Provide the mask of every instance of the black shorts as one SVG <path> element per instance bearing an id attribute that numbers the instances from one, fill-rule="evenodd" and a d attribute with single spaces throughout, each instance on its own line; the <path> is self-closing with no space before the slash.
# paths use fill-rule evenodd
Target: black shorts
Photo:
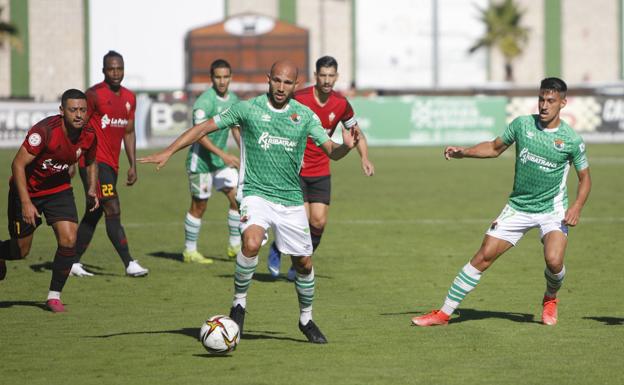
<path id="1" fill-rule="evenodd" d="M 118 175 L 116 171 L 110 166 L 104 163 L 97 162 L 98 168 L 98 181 L 100 193 L 99 199 L 102 200 L 114 199 L 118 198 L 116 187 Z M 86 168 L 79 168 L 80 179 L 81 178 L 86 196 L 88 189 L 88 177 Z"/>
<path id="2" fill-rule="evenodd" d="M 48 225 L 61 221 L 68 221 L 78 223 L 78 216 L 72 188 L 56 193 L 40 197 L 31 198 L 32 202 L 40 214 L 45 216 Z M 9 232 L 12 238 L 23 238 L 33 233 L 42 222 L 41 218 L 37 217 L 34 226 L 23 222 L 21 201 L 16 189 L 10 187 L 8 201 L 8 209 L 7 213 Z"/>
<path id="3" fill-rule="evenodd" d="M 328 205 L 330 204 L 331 190 L 331 175 L 315 177 L 306 177 L 300 176 L 300 184 L 303 194 L 304 202 L 313 203 L 322 203 Z"/>

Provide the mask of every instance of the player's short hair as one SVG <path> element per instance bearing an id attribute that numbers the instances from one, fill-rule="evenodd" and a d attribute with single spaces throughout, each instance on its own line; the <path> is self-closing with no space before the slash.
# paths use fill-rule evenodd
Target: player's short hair
<path id="1" fill-rule="evenodd" d="M 106 65 L 106 61 L 108 58 L 117 57 L 121 59 L 123 62 L 123 56 L 119 53 L 113 50 L 110 50 L 104 55 L 103 60 L 103 69 Z"/>
<path id="2" fill-rule="evenodd" d="M 540 90 L 546 90 L 558 92 L 562 98 L 566 96 L 567 90 L 567 86 L 565 82 L 561 79 L 556 77 L 550 77 L 542 80 L 540 86 Z"/>
<path id="3" fill-rule="evenodd" d="M 210 70 L 210 75 L 212 76 L 214 75 L 214 71 L 219 68 L 227 68 L 230 72 L 231 74 L 231 68 L 230 63 L 223 59 L 217 59 L 211 63 Z"/>
<path id="4" fill-rule="evenodd" d="M 86 101 L 86 95 L 81 91 L 77 89 L 67 89 L 62 95 L 61 100 L 61 104 L 64 108 L 66 105 L 67 100 L 72 99 L 85 99 Z"/>
<path id="5" fill-rule="evenodd" d="M 338 64 L 335 58 L 331 56 L 323 56 L 316 61 L 316 72 L 318 73 L 322 67 L 332 67 L 336 69 L 337 72 L 338 68 Z"/>

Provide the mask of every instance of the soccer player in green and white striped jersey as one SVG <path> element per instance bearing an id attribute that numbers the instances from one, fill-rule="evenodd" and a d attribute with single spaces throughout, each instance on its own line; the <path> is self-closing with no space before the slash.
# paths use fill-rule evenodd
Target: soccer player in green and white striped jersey
<path id="1" fill-rule="evenodd" d="M 299 328 L 311 343 L 327 343 L 327 339 L 312 320 L 312 305 L 315 288 L 314 270 L 311 256 L 313 249 L 299 179 L 299 173 L 308 136 L 334 160 L 342 158 L 358 143 L 359 133 L 357 129 L 343 129 L 343 144 L 338 144 L 330 140 L 316 115 L 307 107 L 291 98 L 297 83 L 297 68 L 292 62 L 283 60 L 274 63 L 268 76 L 269 92 L 248 101 L 239 102 L 215 117 L 186 131 L 162 152 L 140 159 L 141 163 L 155 163 L 161 168 L 175 152 L 199 139 L 208 133 L 239 125 L 241 132 L 241 163 L 238 190 L 241 216 L 242 248 L 237 256 L 234 282 L 235 292 L 230 317 L 236 321 L 242 334 L 248 288 L 258 263 L 258 254 L 269 227 L 273 230 L 278 248 L 286 254 L 290 254 L 296 271 L 295 285 L 300 307 Z"/>
<path id="2" fill-rule="evenodd" d="M 514 185 L 507 204 L 487 232 L 480 248 L 470 261 L 460 271 L 450 287 L 442 308 L 425 315 L 412 318 L 412 324 L 420 326 L 447 325 L 450 317 L 467 294 L 473 290 L 479 282 L 482 274 L 501 255 L 517 243 L 527 231 L 533 228 L 539 228 L 544 249 L 546 290 L 543 297 L 542 324 L 555 325 L 558 319 L 557 310 L 557 293 L 561 286 L 565 275 L 564 256 L 567 243 L 568 226 L 575 226 L 579 221 L 581 211 L 588 197 L 591 187 L 591 179 L 583 140 L 569 125 L 560 119 L 560 111 L 566 104 L 567 85 L 559 78 L 547 78 L 541 81 L 538 103 L 539 114 L 517 117 L 506 129 L 501 137 L 466 148 L 451 146 L 444 150 L 444 158 L 490 158 L 497 157 L 516 142 L 516 155 Z M 569 206 L 566 183 L 571 164 L 575 168 L 579 182 L 576 200 Z"/>
<path id="3" fill-rule="evenodd" d="M 230 258 L 234 258 L 240 248 L 239 215 L 238 204 L 236 200 L 236 187 L 238 180 L 238 174 L 236 168 L 239 164 L 238 157 L 226 153 L 229 131 L 224 130 L 211 133 L 190 147 L 186 160 L 186 167 L 192 199 L 190 208 L 185 217 L 185 248 L 183 252 L 183 258 L 185 262 L 194 262 L 204 264 L 212 263 L 213 259 L 204 257 L 197 249 L 197 240 L 199 236 L 201 225 L 201 221 L 213 188 L 224 193 L 229 201 L 227 220 L 229 235 L 229 244 L 226 252 Z M 230 63 L 222 59 L 217 59 L 212 63 L 210 68 L 212 87 L 200 95 L 193 105 L 193 124 L 196 125 L 204 122 L 238 102 L 238 97 L 228 90 L 232 76 Z M 239 143 L 239 132 L 237 127 L 231 130 L 237 143 Z"/>

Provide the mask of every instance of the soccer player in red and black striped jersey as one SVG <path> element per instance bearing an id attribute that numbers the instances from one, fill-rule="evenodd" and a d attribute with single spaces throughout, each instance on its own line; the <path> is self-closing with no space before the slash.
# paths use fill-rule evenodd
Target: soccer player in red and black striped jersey
<path id="1" fill-rule="evenodd" d="M 6 260 L 15 260 L 25 258 L 30 250 L 35 229 L 42 223 L 41 214 L 45 216 L 48 225 L 53 227 L 58 246 L 54 258 L 51 281 L 46 305 L 53 312 L 65 311 L 60 295 L 76 257 L 75 243 L 76 239 L 78 218 L 68 168 L 82 157 L 85 161 L 88 183 L 87 193 L 88 209 L 93 210 L 99 206 L 97 194 L 97 168 L 95 163 L 97 140 L 93 129 L 87 125 L 87 103 L 85 94 L 81 91 L 71 88 L 63 93 L 60 109 L 60 114 L 43 119 L 28 131 L 26 138 L 12 162 L 12 176 L 9 183 L 9 196 L 8 219 L 10 235 L 10 240 L 0 242 L 0 280 L 4 279 L 6 274 Z"/>
<path id="2" fill-rule="evenodd" d="M 114 51 L 110 51 L 103 57 L 103 67 L 104 81 L 93 86 L 86 92 L 90 118 L 89 122 L 95 130 L 98 141 L 96 160 L 98 168 L 101 208 L 92 212 L 86 211 L 80 223 L 76 247 L 78 259 L 84 254 L 91 240 L 98 222 L 104 213 L 107 234 L 125 266 L 126 275 L 134 277 L 145 276 L 149 272 L 131 257 L 125 232 L 120 222 L 120 203 L 116 186 L 118 177 L 120 149 L 123 140 L 125 150 L 130 166 L 127 173 L 126 185 L 131 186 L 137 181 L 135 149 L 136 145 L 134 126 L 136 99 L 134 93 L 121 85 L 124 75 L 124 61 L 122 56 Z M 93 276 L 78 261 L 72 268 L 71 274 L 77 276 Z M 86 172 L 81 162 L 80 176 L 86 189 Z"/>
<path id="3" fill-rule="evenodd" d="M 340 122 L 348 129 L 355 128 L 359 129 L 353 109 L 347 99 L 333 89 L 338 76 L 336 59 L 330 56 L 324 56 L 316 60 L 315 85 L 296 91 L 293 98 L 308 107 L 318 116 L 327 133 L 331 137 Z M 327 222 L 331 193 L 331 174 L 328 156 L 308 138 L 304 156 L 302 168 L 300 172 L 300 182 L 304 198 L 305 206 L 308 217 L 313 249 L 316 250 L 319 245 Z M 361 166 L 365 176 L 372 176 L 374 172 L 374 165 L 368 160 L 368 147 L 364 135 L 360 133 L 360 140 L 356 146 L 361 158 Z M 269 251 L 268 268 L 271 275 L 275 277 L 279 276 L 280 258 L 280 253 L 274 242 Z M 293 281 L 295 273 L 292 267 L 287 277 Z"/>

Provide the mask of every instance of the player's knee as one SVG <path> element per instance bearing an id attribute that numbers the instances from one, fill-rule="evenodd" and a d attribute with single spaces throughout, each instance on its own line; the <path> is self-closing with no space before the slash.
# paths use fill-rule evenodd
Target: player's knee
<path id="1" fill-rule="evenodd" d="M 313 265 L 311 257 L 302 257 L 295 259 L 293 265 L 296 271 L 300 274 L 307 275 L 311 273 L 313 268 Z"/>
<path id="2" fill-rule="evenodd" d="M 244 237 L 243 242 L 242 251 L 244 255 L 249 257 L 258 255 L 260 248 L 262 244 L 262 239 L 255 237 Z"/>
<path id="3" fill-rule="evenodd" d="M 107 217 L 116 217 L 120 216 L 120 206 L 118 200 L 110 200 L 105 202 L 103 206 L 105 215 Z"/>
<path id="4" fill-rule="evenodd" d="M 31 248 L 31 244 L 19 244 L 18 240 L 13 240 L 12 238 L 10 245 L 10 251 L 11 257 L 18 259 L 24 259 L 29 253 Z"/>
<path id="5" fill-rule="evenodd" d="M 207 200 L 202 199 L 202 200 L 197 199 L 193 199 L 190 210 L 189 211 L 191 215 L 197 218 L 201 218 L 205 212 L 205 211 L 207 207 Z"/>

